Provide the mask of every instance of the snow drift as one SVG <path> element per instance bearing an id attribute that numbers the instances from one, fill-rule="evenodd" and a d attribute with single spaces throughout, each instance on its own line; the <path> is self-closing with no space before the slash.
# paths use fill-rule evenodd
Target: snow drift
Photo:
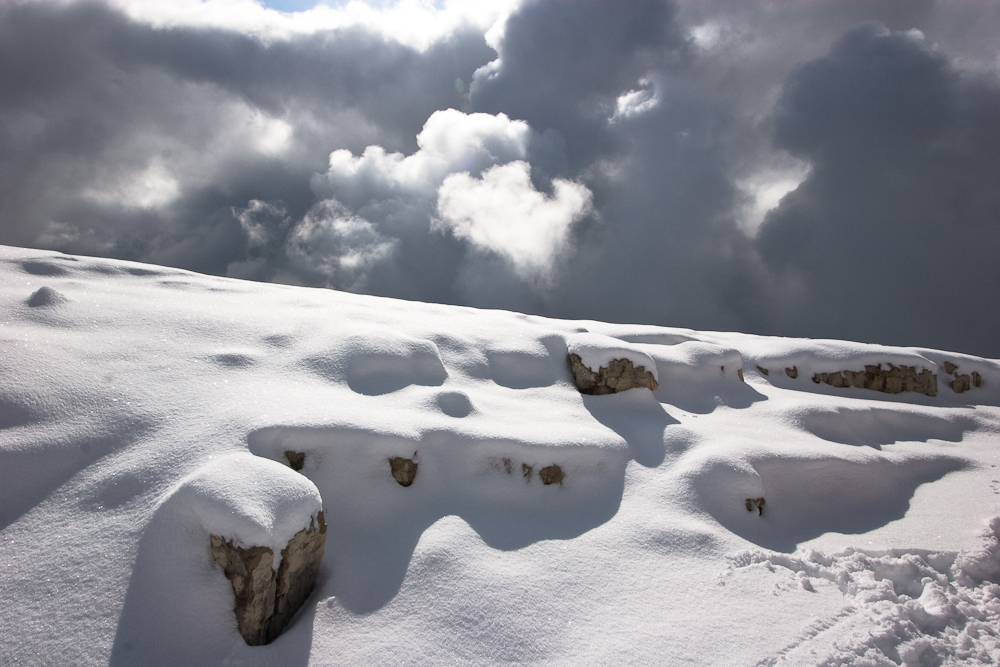
<path id="1" fill-rule="evenodd" d="M 995 664 L 999 659 L 1000 550 L 997 546 L 1000 362 L 944 351 L 552 319 L 217 278 L 139 264 L 4 247 L 0 252 L 0 596 L 5 602 L 1 664 L 700 664 Z M 248 647 L 238 632 L 230 584 L 210 554 L 210 535 L 279 551 L 324 510 L 328 538 L 316 588 L 284 633 L 268 646 Z M 656 383 L 610 395 L 583 395 L 573 385 L 568 358 L 573 352 L 596 368 L 625 357 L 651 374 Z M 813 377 L 893 365 L 937 378 L 935 395 L 905 390 L 890 393 Z M 408 486 L 393 476 L 393 459 L 413 463 Z"/>

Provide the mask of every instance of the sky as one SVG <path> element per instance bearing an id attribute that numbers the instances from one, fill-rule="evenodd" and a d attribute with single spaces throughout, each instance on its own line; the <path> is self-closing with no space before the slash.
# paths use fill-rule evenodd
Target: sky
<path id="1" fill-rule="evenodd" d="M 330 3 L 229 0 L 13 0 L 0 6 L 0 243 L 148 262 L 219 275 L 563 317 L 932 347 L 1000 358 L 1000 34 L 1000 3 L 994 1 L 720 0 L 600 2 L 592 0 Z"/>

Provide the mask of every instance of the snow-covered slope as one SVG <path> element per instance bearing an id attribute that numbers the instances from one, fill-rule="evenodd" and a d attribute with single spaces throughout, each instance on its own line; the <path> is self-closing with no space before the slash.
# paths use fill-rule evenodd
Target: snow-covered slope
<path id="1" fill-rule="evenodd" d="M 1000 659 L 1000 519 L 1000 398 L 1000 362 L 933 350 L 560 320 L 209 277 L 173 269 L 2 247 L 0 262 L 0 664 L 9 665 L 646 664 L 996 664 Z M 317 588 L 284 634 L 268 646 L 248 647 L 237 632 L 231 586 L 209 554 L 209 534 L 223 532 L 247 544 L 283 545 L 323 506 L 330 530 Z M 570 348 L 597 364 L 624 356 L 651 367 L 659 386 L 604 396 L 583 396 L 573 385 L 566 359 Z M 891 367 L 936 374 L 936 396 L 831 386 L 831 374 Z M 419 465 L 412 486 L 397 485 L 389 468 L 392 457 L 410 458 Z M 563 481 L 545 485 L 538 471 L 557 464 Z M 301 473 L 288 468 L 287 450 L 306 454 Z"/>

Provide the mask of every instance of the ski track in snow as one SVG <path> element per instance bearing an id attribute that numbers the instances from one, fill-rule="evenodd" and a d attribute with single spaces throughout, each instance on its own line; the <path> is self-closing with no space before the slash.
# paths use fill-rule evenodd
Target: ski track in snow
<path id="1" fill-rule="evenodd" d="M 1000 659 L 1000 519 L 994 519 L 978 551 L 972 535 L 999 510 L 996 473 L 1000 366 L 997 361 L 932 350 L 551 319 L 207 277 L 185 271 L 5 247 L 0 250 L 0 559 L 0 597 L 10 603 L 0 646 L 0 664 L 481 664 L 485 662 L 685 664 L 996 664 Z M 240 544 L 282 547 L 323 505 L 330 531 L 318 588 L 283 637 L 267 647 L 247 648 L 236 633 L 230 585 L 207 555 L 207 535 L 223 533 Z M 889 363 L 938 373 L 938 396 L 881 393 L 814 382 L 812 376 Z M 566 358 L 571 350 L 595 368 L 623 355 L 652 371 L 660 387 L 586 397 L 573 387 Z M 399 486 L 389 472 L 393 457 L 413 459 L 418 472 L 411 486 Z M 982 384 L 958 395 L 948 385 L 949 377 L 975 371 Z M 306 454 L 301 473 L 288 468 L 287 451 Z M 539 471 L 558 465 L 563 479 L 546 485 Z M 770 599 L 756 596 L 773 581 Z M 808 608 L 821 616 L 802 623 Z"/>

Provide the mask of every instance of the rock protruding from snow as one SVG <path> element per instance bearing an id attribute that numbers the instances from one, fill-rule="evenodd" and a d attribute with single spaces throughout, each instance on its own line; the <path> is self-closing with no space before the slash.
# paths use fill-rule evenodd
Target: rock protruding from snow
<path id="1" fill-rule="evenodd" d="M 200 550 L 208 546 L 211 556 L 222 568 L 232 585 L 237 626 L 245 641 L 251 645 L 266 644 L 280 633 L 310 593 L 324 550 L 326 530 L 319 490 L 307 477 L 278 462 L 243 452 L 211 458 L 180 483 L 167 501 L 171 517 L 180 524 L 178 535 L 189 534 L 191 520 L 198 523 L 203 532 L 196 548 L 193 542 L 186 549 L 198 548 L 201 559 L 210 555 Z M 188 599 L 186 604 L 197 605 L 200 601 Z"/>
<path id="2" fill-rule="evenodd" d="M 26 303 L 31 307 L 55 306 L 69 301 L 63 294 L 53 288 L 47 286 L 43 286 L 31 294 Z"/>
<path id="3" fill-rule="evenodd" d="M 565 476 L 560 466 L 555 464 L 542 468 L 539 472 L 539 476 L 544 485 L 558 484 L 562 484 Z"/>
<path id="4" fill-rule="evenodd" d="M 857 387 L 892 394 L 907 392 L 914 392 L 933 397 L 937 395 L 937 375 L 926 369 L 917 372 L 915 366 L 899 366 L 889 363 L 887 369 L 882 369 L 882 364 L 865 365 L 865 371 L 857 372 L 848 370 L 834 373 L 818 373 L 813 376 L 814 383 L 822 382 L 838 388 Z"/>
<path id="5" fill-rule="evenodd" d="M 973 387 L 979 388 L 982 384 L 982 376 L 976 370 L 969 374 L 959 374 L 957 365 L 949 362 L 945 362 L 944 367 L 947 373 L 951 374 L 954 379 L 948 383 L 950 388 L 956 393 L 962 393 L 969 390 Z"/>
<path id="6" fill-rule="evenodd" d="M 270 547 L 258 546 L 243 548 L 220 536 L 211 535 L 211 551 L 213 558 L 222 568 L 232 584 L 235 598 L 235 611 L 239 631 L 249 646 L 268 644 L 280 634 L 311 592 L 324 551 L 327 528 L 323 514 L 319 511 L 316 522 L 311 521 L 310 527 L 297 532 L 281 553 L 281 563 L 276 572 L 274 568 L 274 554 Z"/>
<path id="7" fill-rule="evenodd" d="M 303 469 L 305 461 L 305 453 L 290 450 L 286 450 L 284 454 L 289 463 L 289 467 L 293 470 L 300 471 Z"/>
<path id="8" fill-rule="evenodd" d="M 574 382 L 581 393 L 595 395 L 603 395 L 621 392 L 629 389 L 644 387 L 654 391 L 658 388 L 658 384 L 652 373 L 642 365 L 635 367 L 630 359 L 614 359 L 610 361 L 608 366 L 601 366 L 596 373 L 584 364 L 580 356 L 571 352 L 568 357 Z"/>
<path id="9" fill-rule="evenodd" d="M 627 342 L 605 335 L 588 332 L 580 332 L 567 337 L 567 356 L 575 385 L 582 394 L 605 395 L 643 387 L 653 390 L 659 388 L 656 363 L 643 349 L 642 345 Z"/>
<path id="10" fill-rule="evenodd" d="M 417 473 L 418 465 L 414 460 L 401 457 L 394 457 L 389 459 L 391 473 L 393 477 L 401 486 L 406 487 L 410 486 L 413 482 Z"/>

